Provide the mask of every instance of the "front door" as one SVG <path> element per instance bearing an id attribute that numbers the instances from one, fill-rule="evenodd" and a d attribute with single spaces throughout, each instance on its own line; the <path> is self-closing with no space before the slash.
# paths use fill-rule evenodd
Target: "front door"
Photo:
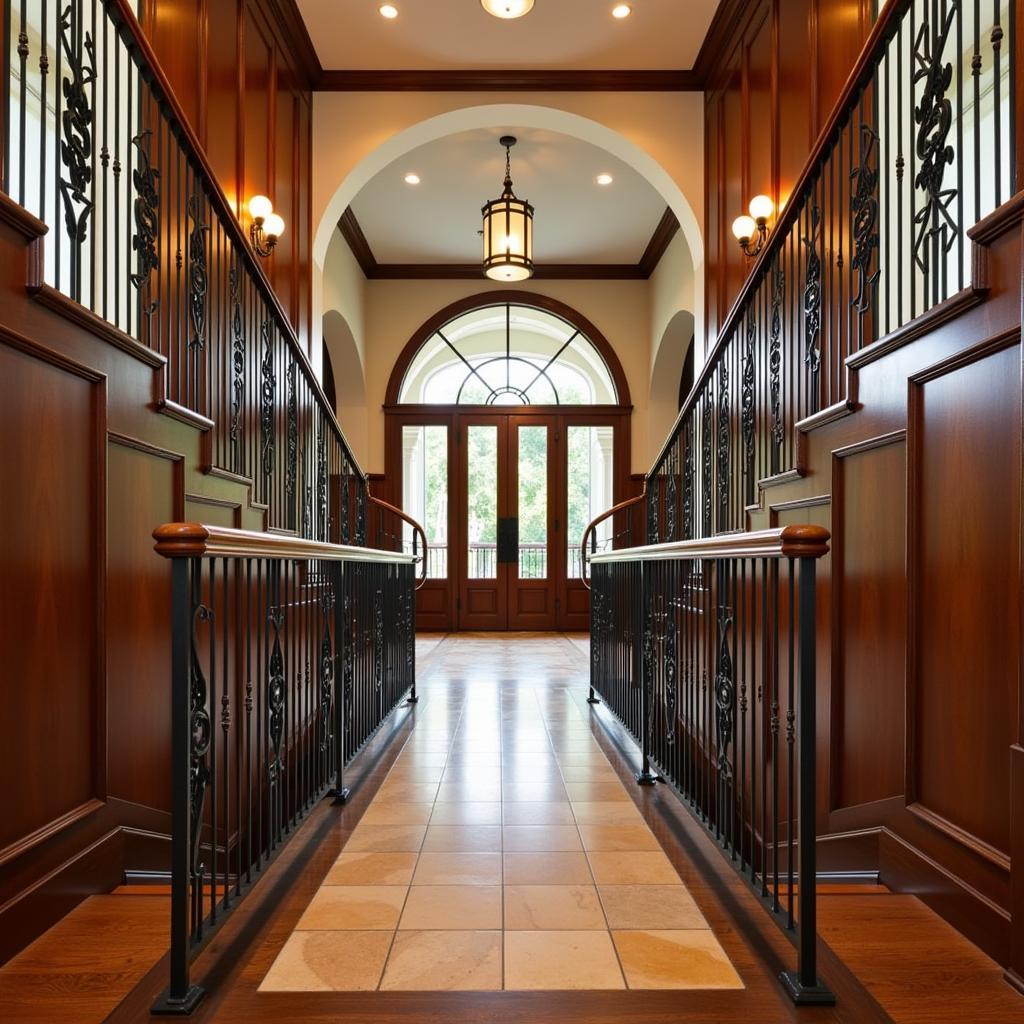
<path id="1" fill-rule="evenodd" d="M 464 485 L 460 490 L 461 573 L 457 610 L 458 628 L 470 630 L 546 630 L 557 626 L 557 592 L 560 546 L 553 540 L 561 524 L 554 512 L 558 439 L 553 417 L 497 415 L 460 417 L 459 442 Z"/>
<path id="2" fill-rule="evenodd" d="M 589 520 L 621 498 L 613 468 L 618 468 L 617 417 L 583 412 L 464 411 L 403 416 L 397 436 L 401 443 L 401 505 L 426 528 L 430 547 L 427 583 L 417 596 L 418 629 L 501 630 L 587 629 L 588 595 L 581 580 L 578 548 L 583 529 Z"/>

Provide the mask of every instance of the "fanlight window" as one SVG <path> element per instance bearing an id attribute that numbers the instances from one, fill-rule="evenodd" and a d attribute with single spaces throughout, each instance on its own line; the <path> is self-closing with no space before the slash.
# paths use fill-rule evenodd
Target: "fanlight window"
<path id="1" fill-rule="evenodd" d="M 591 341 L 567 320 L 549 312 L 520 305 L 504 304 L 480 308 L 453 318 L 425 341 L 407 370 L 399 394 L 399 402 L 409 404 L 510 405 L 570 405 L 617 404 L 616 388 L 603 358 Z"/>

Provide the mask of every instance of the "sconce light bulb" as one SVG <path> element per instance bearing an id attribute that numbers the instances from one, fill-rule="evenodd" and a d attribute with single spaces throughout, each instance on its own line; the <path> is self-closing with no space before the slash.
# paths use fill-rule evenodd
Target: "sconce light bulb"
<path id="1" fill-rule="evenodd" d="M 272 213 L 265 219 L 263 227 L 265 235 L 270 239 L 277 240 L 284 232 L 285 228 L 285 224 L 282 217 L 276 213 Z"/>
<path id="2" fill-rule="evenodd" d="M 742 243 L 747 242 L 752 238 L 756 230 L 756 224 L 753 218 L 747 215 L 741 215 L 734 220 L 732 224 L 732 231 L 736 239 Z"/>
<path id="3" fill-rule="evenodd" d="M 272 204 L 270 199 L 263 195 L 255 195 L 250 200 L 248 206 L 249 213 L 254 222 L 260 224 L 266 220 L 272 214 L 273 210 Z"/>
<path id="4" fill-rule="evenodd" d="M 752 198 L 749 205 L 749 211 L 750 215 L 755 221 L 759 225 L 765 224 L 772 215 L 774 211 L 774 205 L 770 197 L 760 193 Z"/>

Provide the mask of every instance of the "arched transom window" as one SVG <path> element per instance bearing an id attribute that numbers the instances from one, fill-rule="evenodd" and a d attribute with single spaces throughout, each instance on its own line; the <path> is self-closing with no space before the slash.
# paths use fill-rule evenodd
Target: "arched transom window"
<path id="1" fill-rule="evenodd" d="M 514 405 L 576 405 L 617 404 L 616 387 L 604 359 L 592 342 L 566 319 L 548 311 L 507 302 L 473 310 L 454 317 L 428 337 L 414 357 L 402 381 L 398 402 L 407 404 Z"/>

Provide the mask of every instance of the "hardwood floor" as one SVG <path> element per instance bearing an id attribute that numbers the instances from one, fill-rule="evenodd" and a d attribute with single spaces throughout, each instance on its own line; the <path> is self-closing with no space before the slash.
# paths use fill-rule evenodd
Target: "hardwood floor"
<path id="1" fill-rule="evenodd" d="M 634 786 L 636 747 L 604 708 L 586 705 L 587 660 L 582 646 L 557 635 L 447 638 L 424 646 L 420 672 L 421 704 L 401 711 L 354 761 L 349 778 L 354 794 L 346 806 L 323 803 L 197 959 L 193 978 L 209 992 L 192 1019 L 227 1024 L 273 1021 L 282 1024 L 438 1024 L 461 1021 L 500 1024 L 611 1024 L 840 1022 L 858 1024 L 893 1020 L 900 1024 L 1011 1024 L 1024 1021 L 1024 999 L 1003 981 L 1000 968 L 915 898 L 890 894 L 883 886 L 820 886 L 821 973 L 839 997 L 836 1008 L 794 1008 L 783 995 L 775 975 L 793 963 L 794 950 L 709 839 L 667 789 Z M 590 722 L 590 733 L 744 983 L 744 989 L 668 991 L 262 992 L 258 989 L 401 754 L 429 710 L 483 691 L 504 694 L 510 709 L 556 692 Z M 167 941 L 166 897 L 140 885 L 119 895 L 92 898 L 0 972 L 0 1021 L 74 1021 L 148 1021 L 150 1005 L 167 981 L 166 957 L 146 971 Z"/>
<path id="2" fill-rule="evenodd" d="M 0 1019 L 6 1024 L 65 1024 L 90 1024 L 102 1022 L 143 977 L 166 949 L 169 923 L 169 898 L 165 895 L 122 895 L 90 896 L 52 928 L 0 969 Z"/>

